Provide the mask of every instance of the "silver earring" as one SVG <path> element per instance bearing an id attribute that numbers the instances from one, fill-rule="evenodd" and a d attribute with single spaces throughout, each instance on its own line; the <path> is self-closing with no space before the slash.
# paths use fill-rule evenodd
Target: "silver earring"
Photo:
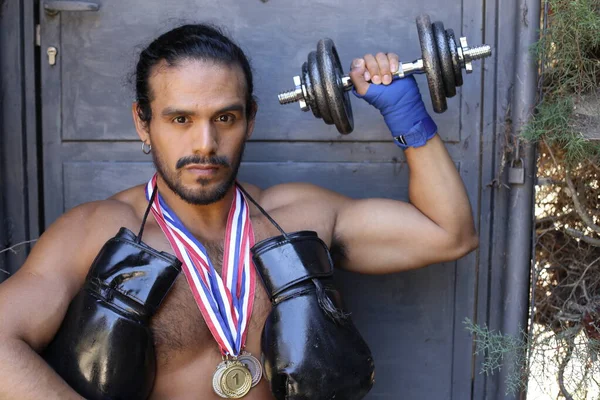
<path id="1" fill-rule="evenodd" d="M 145 154 L 150 154 L 152 148 L 151 144 L 147 144 L 146 142 L 142 142 L 142 152 Z"/>

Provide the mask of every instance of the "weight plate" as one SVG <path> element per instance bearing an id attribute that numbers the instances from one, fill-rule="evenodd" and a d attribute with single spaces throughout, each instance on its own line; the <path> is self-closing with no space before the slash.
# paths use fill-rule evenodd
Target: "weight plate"
<path id="1" fill-rule="evenodd" d="M 454 72 L 455 84 L 457 86 L 462 86 L 463 82 L 462 74 L 462 70 L 460 64 L 458 53 L 457 46 L 454 33 L 452 29 L 447 29 L 446 32 L 447 41 L 452 58 L 452 64 Z"/>
<path id="2" fill-rule="evenodd" d="M 452 57 L 449 48 L 443 23 L 439 21 L 432 24 L 433 33 L 437 48 L 438 55 L 440 63 L 445 95 L 447 97 L 452 97 L 456 95 L 456 89 L 454 77 L 454 70 L 452 62 Z"/>
<path id="3" fill-rule="evenodd" d="M 342 80 L 343 72 L 340 60 L 334 44 L 331 39 L 323 39 L 318 42 L 317 51 L 317 61 L 319 68 L 322 83 L 324 83 L 324 93 L 334 122 L 339 132 L 345 135 L 353 131 L 353 117 L 349 95 L 343 88 Z"/>
<path id="4" fill-rule="evenodd" d="M 301 80 L 304 85 L 306 89 L 306 93 L 307 95 L 305 100 L 307 101 L 308 105 L 316 118 L 322 118 L 320 113 L 315 99 L 315 95 L 312 82 L 310 76 L 308 68 L 308 64 L 306 61 L 302 66 L 302 71 Z"/>
<path id="5" fill-rule="evenodd" d="M 422 54 L 423 63 L 427 78 L 434 111 L 438 113 L 445 111 L 447 107 L 442 79 L 441 69 L 436 48 L 430 19 L 428 15 L 420 15 L 416 20 L 418 33 Z"/>
<path id="6" fill-rule="evenodd" d="M 325 92 L 325 82 L 326 76 L 321 74 L 318 63 L 316 51 L 310 51 L 308 58 L 308 64 L 307 66 L 315 101 L 317 107 L 318 113 L 323 119 L 325 123 L 331 125 L 333 122 Z"/>

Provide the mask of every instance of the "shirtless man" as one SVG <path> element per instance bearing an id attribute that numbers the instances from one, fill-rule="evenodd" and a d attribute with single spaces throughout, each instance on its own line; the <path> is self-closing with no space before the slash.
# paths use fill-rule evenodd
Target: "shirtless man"
<path id="1" fill-rule="evenodd" d="M 137 100 L 133 105 L 133 116 L 138 134 L 146 150 L 150 150 L 158 173 L 158 189 L 161 196 L 194 236 L 204 244 L 218 272 L 221 264 L 226 221 L 234 193 L 234 181 L 246 142 L 252 134 L 257 106 L 253 98 L 252 74 L 244 54 L 226 38 L 203 26 L 185 26 L 163 35 L 142 52 L 137 69 Z M 287 232 L 313 229 L 332 250 L 338 267 L 365 274 L 386 274 L 457 259 L 476 248 L 478 241 L 467 196 L 460 177 L 439 136 L 434 132 L 426 138 L 404 147 L 410 170 L 409 203 L 386 199 L 355 200 L 310 184 L 282 184 L 263 190 L 249 184 L 241 184 L 250 194 Z M 56 334 L 71 300 L 82 286 L 89 268 L 100 248 L 123 226 L 137 233 L 148 203 L 143 184 L 121 192 L 106 200 L 83 204 L 68 211 L 44 233 L 20 270 L 0 287 L 0 399 L 81 399 L 38 355 Z M 218 399 L 209 380 L 221 358 L 219 350 L 198 309 L 185 278 L 181 273 L 151 324 L 157 350 L 157 375 L 151 399 Z M 353 60 L 350 76 L 360 97 L 371 87 L 392 90 L 390 75 L 398 66 L 397 55 L 380 53 Z M 402 92 L 390 110 L 390 104 L 378 105 L 377 99 L 366 99 L 380 107 L 390 129 L 394 132 L 394 113 L 401 112 L 400 124 L 407 120 L 414 126 L 427 117 L 413 80 L 406 79 L 394 90 Z M 246 345 L 251 354 L 260 355 L 260 334 L 271 305 L 262 285 L 258 281 Z M 143 241 L 157 250 L 173 253 L 173 249 L 151 214 L 144 232 Z M 278 230 L 251 204 L 250 213 L 256 241 L 278 235 Z M 255 400 L 272 399 L 267 381 L 263 379 L 245 398 Z M 418 115 L 418 119 L 410 122 L 410 115 Z"/>

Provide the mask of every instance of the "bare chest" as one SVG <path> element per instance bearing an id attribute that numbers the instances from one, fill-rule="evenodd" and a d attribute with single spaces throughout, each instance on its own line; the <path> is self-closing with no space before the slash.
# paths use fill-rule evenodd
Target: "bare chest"
<path id="1" fill-rule="evenodd" d="M 206 324 L 191 291 L 185 277 L 182 273 L 178 278 L 169 295 L 152 321 L 151 326 L 154 336 L 157 353 L 157 359 L 159 366 L 166 366 L 174 359 L 180 360 L 193 359 L 200 353 L 207 351 L 218 353 L 219 349 L 216 342 Z M 250 338 L 258 337 L 270 309 L 270 302 L 261 284 L 257 281 L 253 308 L 249 328 L 248 341 L 247 345 L 256 348 L 251 342 Z"/>
<path id="2" fill-rule="evenodd" d="M 212 353 L 212 357 L 218 354 L 218 346 L 206 324 L 191 291 L 185 276 L 182 272 L 162 304 L 159 310 L 152 320 L 151 325 L 156 346 L 158 366 L 169 369 L 197 358 L 202 353 Z M 265 320 L 271 309 L 270 301 L 258 276 L 255 283 L 256 288 L 252 313 L 248 329 L 247 344 L 247 349 L 254 354 L 260 354 L 260 337 Z M 276 228 L 262 216 L 252 217 L 255 241 L 259 241 L 279 234 Z M 319 234 L 328 243 L 330 239 L 326 225 L 311 224 L 306 220 L 296 223 L 292 219 L 291 223 L 286 223 L 284 227 L 287 231 L 308 229 L 317 230 Z M 219 243 L 204 243 L 214 267 L 219 274 L 222 268 L 223 252 L 223 244 Z M 159 246 L 165 250 L 170 251 L 168 243 L 160 231 L 155 230 L 152 235 Z"/>

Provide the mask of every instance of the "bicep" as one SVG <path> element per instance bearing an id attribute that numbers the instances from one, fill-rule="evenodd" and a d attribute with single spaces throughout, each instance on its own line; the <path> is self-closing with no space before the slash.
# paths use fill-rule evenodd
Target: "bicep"
<path id="1" fill-rule="evenodd" d="M 419 267 L 452 259 L 451 243 L 448 233 L 409 203 L 388 199 L 373 198 L 356 200 L 330 190 L 308 184 L 294 184 L 278 185 L 263 192 L 263 199 L 269 209 L 277 208 L 290 203 L 298 203 L 303 208 L 311 207 L 318 216 L 319 223 L 332 229 L 322 229 L 325 233 L 324 239 L 331 237 L 331 253 L 335 264 L 341 268 L 361 273 L 378 274 L 390 273 Z"/>
<path id="2" fill-rule="evenodd" d="M 334 233 L 336 239 L 344 250 L 344 257 L 339 264 L 342 268 L 361 273 L 378 274 L 390 273 L 417 268 L 451 259 L 450 253 L 451 243 L 446 232 L 409 203 L 386 199 L 365 199 L 348 202 L 339 210 Z"/>

